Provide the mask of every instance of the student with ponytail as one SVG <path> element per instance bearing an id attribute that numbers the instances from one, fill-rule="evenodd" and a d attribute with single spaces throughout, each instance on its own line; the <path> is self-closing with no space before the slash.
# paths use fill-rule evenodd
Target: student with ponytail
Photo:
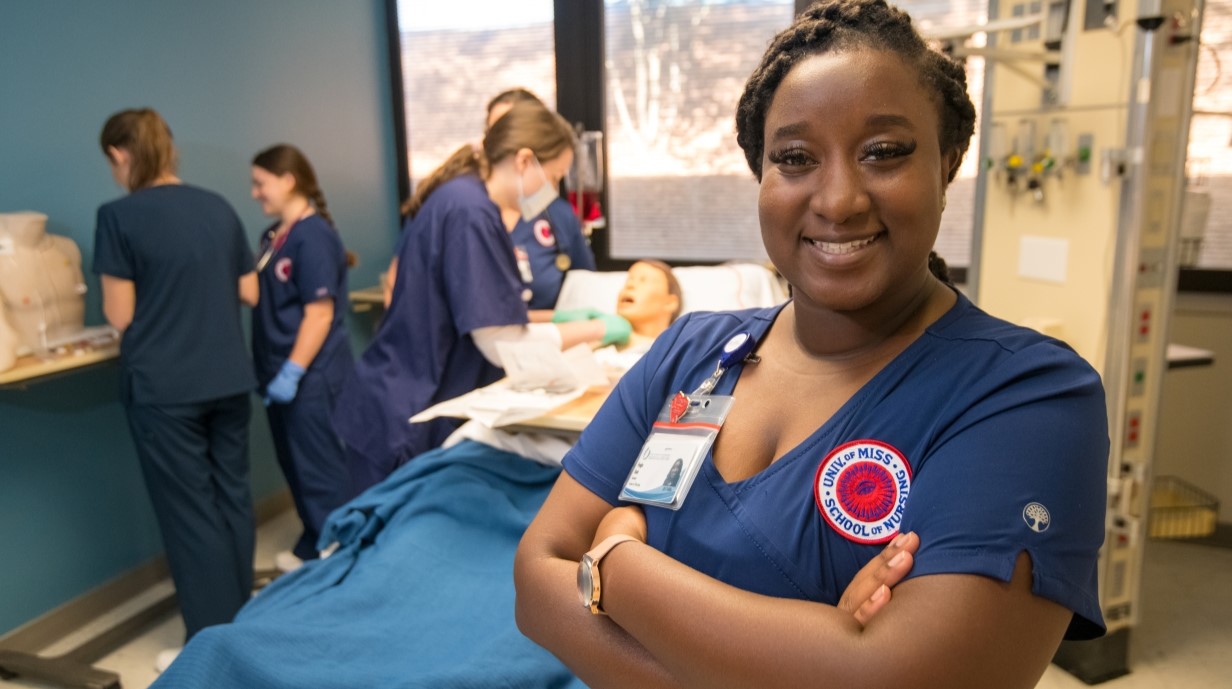
<path id="1" fill-rule="evenodd" d="M 408 418 L 432 405 L 496 381 L 502 374 L 495 344 L 500 341 L 541 340 L 566 349 L 581 342 L 622 343 L 628 339 L 632 327 L 617 315 L 572 324 L 530 323 L 509 230 L 521 219 L 535 219 L 550 203 L 573 158 L 574 137 L 571 127 L 558 115 L 535 103 L 518 103 L 489 129 L 480 148 L 465 145 L 420 184 L 406 207 L 408 217 L 398 248 L 391 300 L 375 339 L 362 355 L 335 408 L 334 420 L 346 445 L 356 490 L 378 483 L 409 458 L 440 445 L 458 424 L 442 419 L 420 424 L 408 424 Z"/>
<path id="2" fill-rule="evenodd" d="M 176 153 L 169 127 L 154 109 L 120 111 L 107 120 L 100 135 L 100 145 L 117 183 L 128 193 L 98 209 L 93 269 L 101 277 L 104 316 L 121 333 L 121 393 L 135 447 L 158 521 L 188 638 L 207 626 L 228 622 L 251 595 L 254 529 L 248 472 L 248 431 L 253 371 L 243 340 L 240 304 L 256 305 L 258 290 L 252 255 L 242 226 L 233 208 L 218 194 L 183 183 L 176 174 Z M 178 649 L 161 652 L 157 664 L 161 669 L 170 663 Z"/>
<path id="3" fill-rule="evenodd" d="M 266 215 L 277 219 L 262 235 L 258 265 L 261 299 L 253 314 L 252 342 L 259 388 L 263 395 L 277 457 L 288 483 L 304 530 L 292 551 L 277 553 L 276 566 L 286 572 L 317 556 L 316 543 L 326 516 L 352 496 L 351 483 L 340 439 L 329 420 L 333 402 L 354 364 L 344 323 L 347 293 L 347 256 L 310 162 L 298 148 L 281 143 L 257 154 L 252 163 L 252 195 Z"/>

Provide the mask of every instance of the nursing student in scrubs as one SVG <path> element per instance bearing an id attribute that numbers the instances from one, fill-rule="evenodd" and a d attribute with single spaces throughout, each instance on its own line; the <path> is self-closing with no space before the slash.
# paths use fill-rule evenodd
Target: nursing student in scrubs
<path id="1" fill-rule="evenodd" d="M 557 195 L 540 215 L 528 220 L 519 218 L 510 233 L 514 248 L 519 274 L 524 284 L 523 296 L 527 298 L 531 322 L 545 322 L 550 320 L 566 273 L 572 269 L 596 270 L 595 259 L 572 206 Z M 538 97 L 526 89 L 514 88 L 505 91 L 492 98 L 487 105 L 486 131 L 517 103 L 529 103 L 546 107 Z M 388 308 L 397 274 L 397 257 L 393 258 L 385 279 L 385 304 Z M 402 210 L 405 215 L 412 200 L 408 199 Z"/>
<path id="2" fill-rule="evenodd" d="M 277 567 L 286 572 L 317 556 L 316 545 L 321 528 L 328 514 L 354 496 L 342 443 L 329 418 L 333 403 L 354 363 L 344 322 L 347 290 L 347 255 L 310 162 L 298 148 L 281 143 L 257 154 L 252 163 L 252 196 L 275 221 L 261 237 L 258 266 L 261 300 L 253 312 L 252 342 L 259 392 L 263 396 L 277 458 L 287 481 L 304 530 L 290 552 L 279 552 L 274 559 Z"/>
<path id="3" fill-rule="evenodd" d="M 258 282 L 244 229 L 232 207 L 219 194 L 184 183 L 176 174 L 176 152 L 169 127 L 154 109 L 120 111 L 106 121 L 99 138 L 114 178 L 128 195 L 98 208 L 93 270 L 101 276 L 104 315 L 121 334 L 121 395 L 135 446 L 158 522 L 188 639 L 207 626 L 229 622 L 252 593 L 254 525 L 249 483 L 248 440 L 250 393 L 256 384 L 240 321 L 240 305 L 258 302 Z M 158 656 L 159 669 L 169 665 L 178 649 L 169 649 Z"/>
<path id="4" fill-rule="evenodd" d="M 431 405 L 496 381 L 501 375 L 496 342 L 537 340 L 564 349 L 583 342 L 621 343 L 628 340 L 631 329 L 627 321 L 611 313 L 579 323 L 530 323 L 509 231 L 519 219 L 536 218 L 549 205 L 573 158 L 574 134 L 562 117 L 535 103 L 519 103 L 489 129 L 479 150 L 466 144 L 419 185 L 408 207 L 409 215 L 400 241 L 391 301 L 373 341 L 365 351 L 335 404 L 334 421 L 347 449 L 355 490 L 360 491 L 380 481 L 411 457 L 440 445 L 459 423 L 444 418 L 421 424 L 410 424 L 408 418 Z"/>
<path id="5" fill-rule="evenodd" d="M 570 269 L 595 270 L 595 259 L 572 206 L 562 198 L 556 197 L 545 211 L 530 220 L 520 219 L 511 232 L 520 275 L 530 290 L 528 304 L 532 320 L 544 321 L 550 318 L 547 312 L 554 308 L 565 276 Z M 486 127 L 490 127 L 517 103 L 527 102 L 544 105 L 539 98 L 526 89 L 516 88 L 499 93 L 488 103 Z"/>
<path id="6" fill-rule="evenodd" d="M 828 0 L 814 4 L 773 40 L 739 100 L 737 138 L 758 181 L 761 234 L 769 257 L 792 287 L 792 301 L 766 310 L 684 315 L 619 384 L 563 463 L 564 472 L 521 542 L 515 565 L 518 621 L 522 631 L 558 656 L 590 687 L 895 687 L 899 689 L 1034 688 L 1063 637 L 1090 638 L 1104 633 L 1097 592 L 1097 563 L 1104 532 L 1108 441 L 1104 393 L 1097 373 L 1064 343 L 987 315 L 929 270 L 945 197 L 969 143 L 975 119 L 961 66 L 926 46 L 906 14 L 880 0 Z M 865 562 L 906 542 L 918 543 L 908 575 L 873 619 L 862 621 L 835 604 Z M 666 469 L 674 457 L 699 470 L 679 509 L 622 500 L 623 488 L 649 485 L 630 470 Z M 677 443 L 695 413 L 690 405 L 721 400 L 691 394 L 726 362 L 712 394 L 735 399 L 711 449 Z M 643 443 L 651 438 L 658 455 L 643 455 Z"/>

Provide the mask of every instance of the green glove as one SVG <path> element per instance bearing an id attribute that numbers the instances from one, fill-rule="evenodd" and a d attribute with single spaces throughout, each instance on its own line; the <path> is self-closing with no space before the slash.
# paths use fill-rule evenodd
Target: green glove
<path id="1" fill-rule="evenodd" d="M 599 314 L 596 318 L 604 324 L 604 335 L 600 345 L 606 346 L 614 344 L 619 345 L 627 343 L 632 333 L 632 325 L 624 318 L 615 314 Z"/>
<path id="2" fill-rule="evenodd" d="M 552 318 L 552 323 L 565 323 L 569 322 L 593 320 L 604 316 L 603 312 L 594 308 L 587 307 L 577 309 L 561 310 L 555 311 Z"/>

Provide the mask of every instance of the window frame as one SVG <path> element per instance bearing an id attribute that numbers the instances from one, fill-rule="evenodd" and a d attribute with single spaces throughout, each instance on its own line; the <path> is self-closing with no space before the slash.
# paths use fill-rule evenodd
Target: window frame
<path id="1" fill-rule="evenodd" d="M 572 123 L 581 123 L 586 130 L 604 132 L 604 179 L 608 178 L 607 163 L 609 159 L 606 134 L 605 11 L 604 0 L 554 0 L 554 26 L 558 112 Z M 400 200 L 409 197 L 411 190 L 411 178 L 407 156 L 410 135 L 407 130 L 397 0 L 385 0 L 395 145 L 397 149 L 397 186 Z M 1232 270 L 1179 268 L 1178 292 L 1232 293 Z M 626 270 L 634 260 L 612 258 L 610 248 L 611 226 L 594 231 L 590 242 L 598 270 Z M 970 266 L 953 266 L 950 270 L 956 282 L 964 282 L 970 270 Z M 713 265 L 719 262 L 698 260 L 672 260 L 673 265 Z M 812 0 L 794 0 L 795 13 L 799 14 L 811 4 Z M 609 208 L 607 184 L 599 197 L 602 207 Z"/>

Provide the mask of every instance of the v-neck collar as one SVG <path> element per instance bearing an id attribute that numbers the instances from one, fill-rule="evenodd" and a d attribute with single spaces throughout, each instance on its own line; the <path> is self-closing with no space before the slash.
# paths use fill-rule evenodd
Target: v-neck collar
<path id="1" fill-rule="evenodd" d="M 833 415 L 805 439 L 760 471 L 746 478 L 731 482 L 726 481 L 716 467 L 713 458 L 713 445 L 708 451 L 702 468 L 709 481 L 717 487 L 724 486 L 738 494 L 772 476 L 803 455 L 811 456 L 817 445 L 824 441 L 863 405 L 870 396 L 874 395 L 890 381 L 896 378 L 899 370 L 913 361 L 929 339 L 972 306 L 971 302 L 955 288 L 956 301 L 943 315 L 926 327 L 922 333 L 846 400 Z M 742 362 L 722 377 L 714 390 L 714 394 L 731 395 L 744 369 Z M 789 301 L 761 315 L 764 321 L 753 334 L 760 343 L 781 314 Z"/>

